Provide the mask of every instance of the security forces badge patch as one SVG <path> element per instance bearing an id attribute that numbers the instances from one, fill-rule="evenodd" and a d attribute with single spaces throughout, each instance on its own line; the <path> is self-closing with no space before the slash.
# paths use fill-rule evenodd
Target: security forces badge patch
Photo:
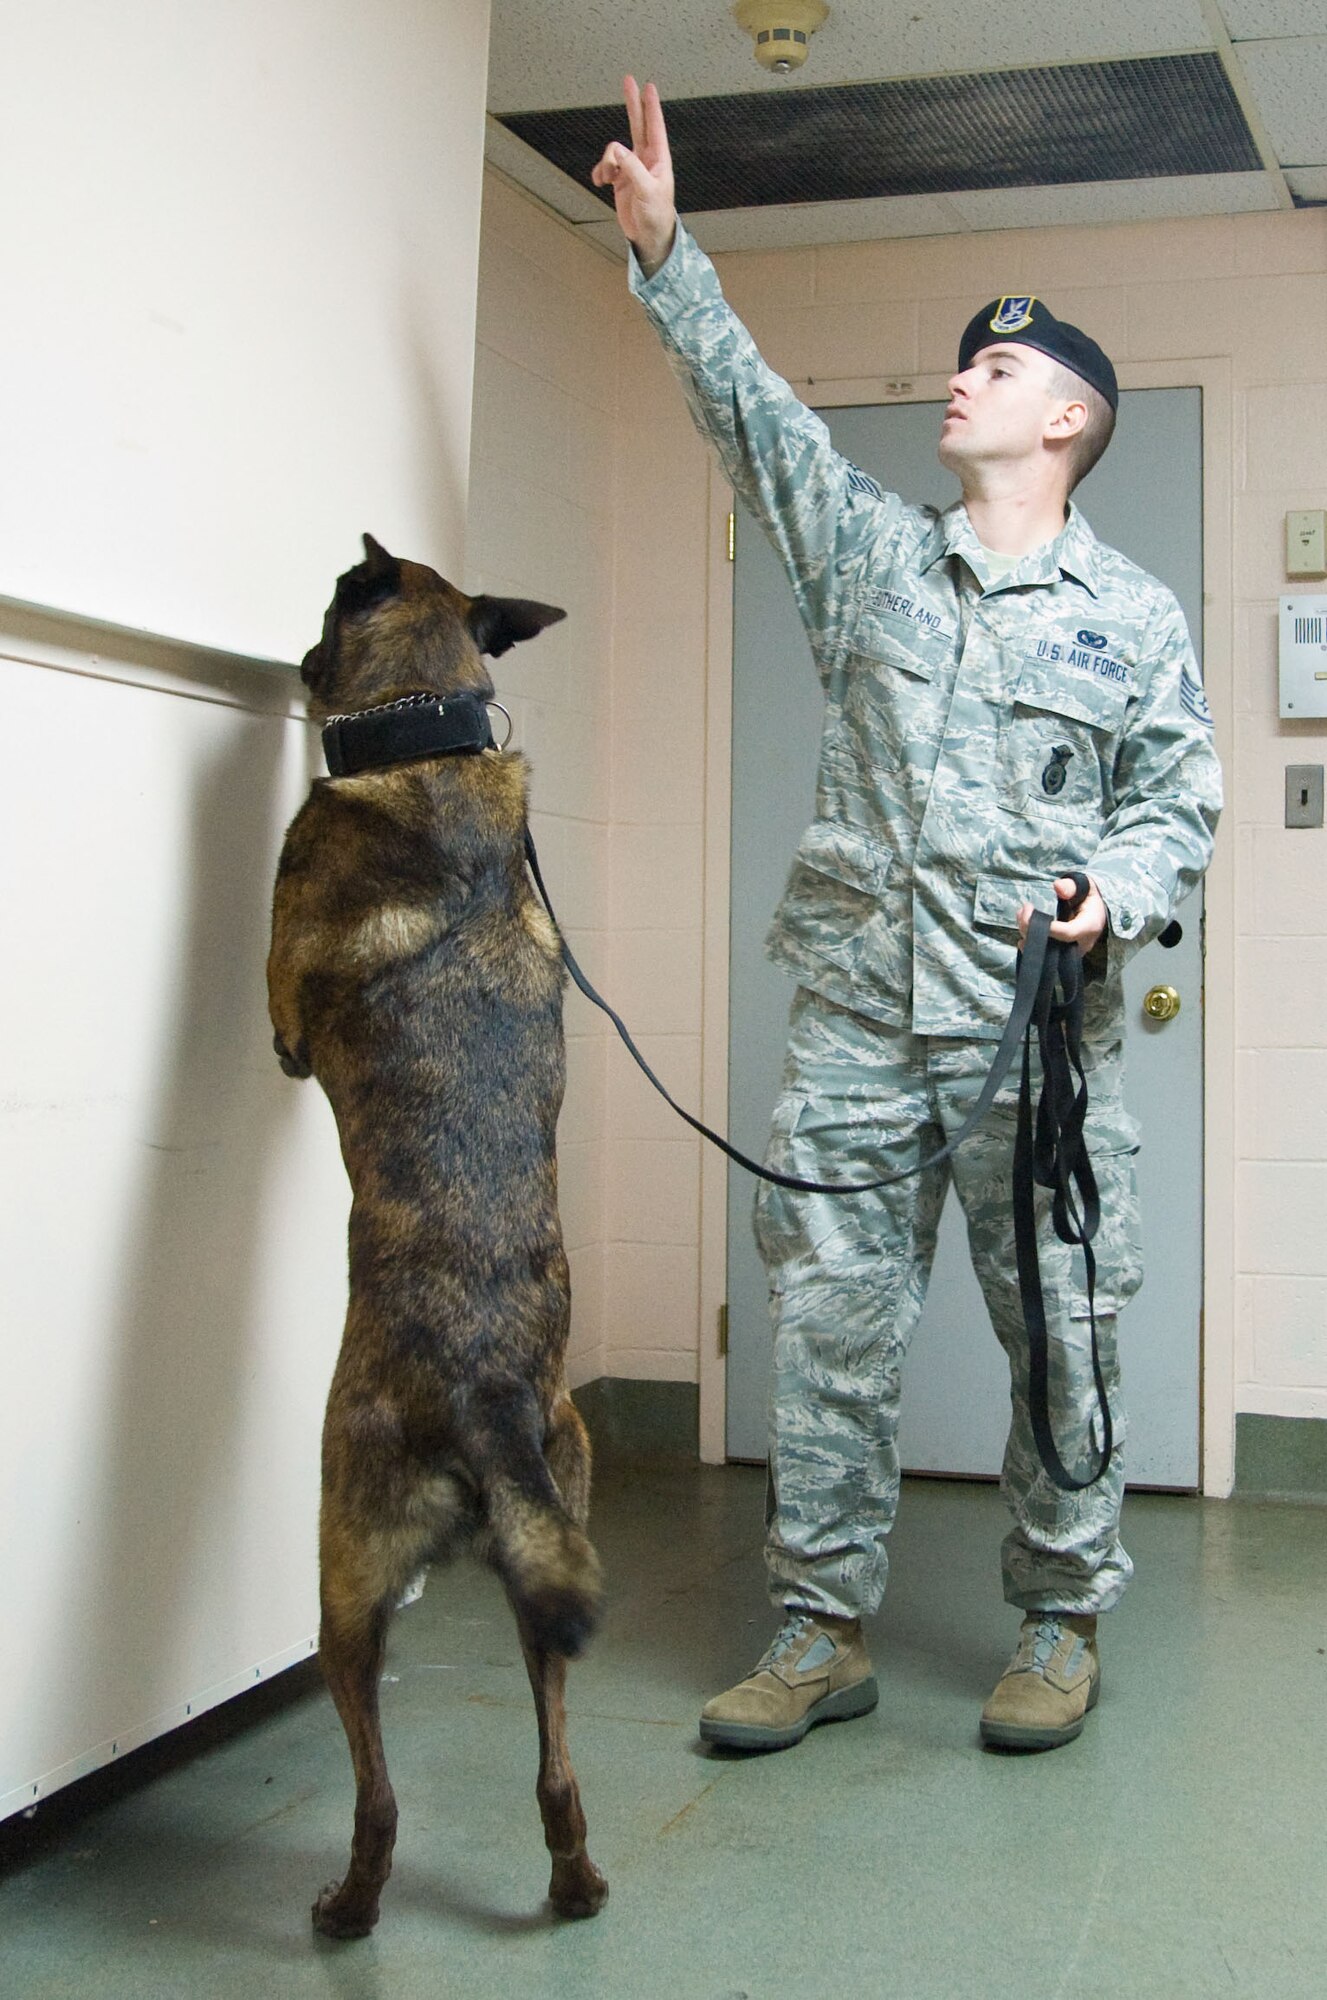
<path id="1" fill-rule="evenodd" d="M 1010 334 L 1023 330 L 1031 324 L 1033 316 L 1032 309 L 1036 302 L 1034 296 L 1005 295 L 999 301 L 995 312 L 988 324 L 991 330 L 998 334 Z"/>
<path id="2" fill-rule="evenodd" d="M 1182 707 L 1191 718 L 1207 729 L 1214 729 L 1214 720 L 1202 685 L 1185 665 L 1182 671 L 1180 698 Z"/>

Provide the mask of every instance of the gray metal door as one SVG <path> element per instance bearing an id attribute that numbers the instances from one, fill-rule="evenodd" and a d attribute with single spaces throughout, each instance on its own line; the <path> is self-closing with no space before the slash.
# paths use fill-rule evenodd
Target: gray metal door
<path id="1" fill-rule="evenodd" d="M 1198 1485 L 1202 1202 L 1202 1111 L 1201 900 L 1195 895 L 1182 910 L 1183 942 L 1169 953 L 1154 943 L 1138 954 L 1127 974 L 1126 1095 L 1144 1130 L 1139 1170 L 1147 1277 L 1120 1323 L 1132 1484 L 1187 1488 Z M 763 957 L 763 938 L 801 832 L 811 817 L 822 706 L 819 685 L 781 568 L 759 529 L 739 512 L 735 561 L 729 1099 L 729 1131 L 746 1150 L 760 1151 L 779 1081 L 792 983 Z M 1008 1374 L 968 1261 L 961 1214 L 951 1189 L 926 1306 L 905 1367 L 900 1445 L 907 1469 L 980 1476 L 998 1473 L 1007 1426 Z M 1202 648 L 1201 391 L 1125 391 L 1112 447 L 1075 496 L 1098 535 L 1157 575 L 1177 593 L 1198 648 Z M 735 1167 L 729 1178 L 727 1448 L 734 1459 L 764 1457 L 770 1337 L 765 1280 L 751 1234 L 752 1181 Z M 824 410 L 837 446 L 890 489 L 943 507 L 957 497 L 957 486 L 934 456 L 942 403 Z M 1159 982 L 1175 987 L 1183 1002 L 1177 1018 L 1158 1026 L 1143 1013 L 1142 995 Z"/>

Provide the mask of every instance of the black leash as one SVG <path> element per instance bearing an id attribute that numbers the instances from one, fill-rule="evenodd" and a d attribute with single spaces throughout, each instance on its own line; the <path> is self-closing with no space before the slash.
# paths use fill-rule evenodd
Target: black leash
<path id="1" fill-rule="evenodd" d="M 951 1157 L 986 1116 L 1021 1044 L 1022 1058 L 1013 1176 L 1016 1260 L 1029 1347 L 1029 1415 L 1039 1455 L 1050 1479 L 1064 1491 L 1082 1491 L 1104 1476 L 1114 1452 L 1113 1427 L 1100 1360 L 1095 1312 L 1095 1260 L 1091 1245 L 1100 1221 L 1099 1196 L 1083 1137 L 1088 1096 L 1081 1056 L 1083 965 L 1076 946 L 1049 938 L 1051 916 L 1034 910 L 1018 960 L 1013 1008 L 973 1111 L 952 1138 L 932 1156 L 909 1168 L 866 1182 L 822 1183 L 778 1173 L 751 1159 L 677 1103 L 638 1050 L 625 1024 L 582 973 L 560 930 L 527 828 L 524 852 L 538 891 L 557 934 L 563 961 L 578 990 L 611 1020 L 621 1040 L 651 1084 L 683 1121 L 747 1172 L 797 1192 L 850 1195 L 883 1189 L 924 1173 Z M 1081 1480 L 1068 1473 L 1058 1453 L 1049 1416 L 1049 1342 L 1037 1251 L 1035 1185 L 1052 1190 L 1052 1224 L 1061 1240 L 1083 1250 L 1092 1344 L 1092 1368 L 1102 1423 L 1102 1445 L 1094 1471 Z M 498 703 L 473 691 L 445 697 L 421 690 L 363 711 L 329 717 L 321 732 L 329 770 L 333 778 L 440 755 L 473 754 L 494 747 L 487 711 Z M 1086 875 L 1068 870 L 1075 884 L 1074 898 L 1058 904 L 1056 921 L 1068 921 L 1090 890 Z M 1030 1071 L 1032 1029 L 1036 1029 L 1043 1080 L 1034 1123 Z M 1160 942 L 1178 942 L 1179 926 L 1171 925 Z"/>
<path id="2" fill-rule="evenodd" d="M 949 1159 L 986 1116 L 1021 1046 L 1022 1058 L 1013 1176 L 1016 1256 L 1029 1349 L 1029 1415 L 1038 1452 L 1049 1478 L 1064 1491 L 1081 1491 L 1095 1484 L 1107 1471 L 1114 1451 L 1113 1427 L 1099 1354 L 1095 1309 L 1095 1260 L 1091 1245 L 1100 1221 L 1099 1198 L 1083 1135 L 1088 1097 L 1081 1057 L 1083 966 L 1076 945 L 1049 938 L 1051 921 L 1068 921 L 1091 888 L 1086 875 L 1071 870 L 1076 896 L 1058 904 L 1056 917 L 1034 910 L 1018 960 L 1014 999 L 1009 1018 L 975 1106 L 945 1146 L 912 1167 L 866 1182 L 816 1182 L 774 1171 L 753 1160 L 678 1104 L 641 1054 L 624 1022 L 583 974 L 559 929 L 528 830 L 524 848 L 534 883 L 557 932 L 563 961 L 578 990 L 611 1020 L 626 1049 L 652 1085 L 683 1121 L 742 1168 L 764 1180 L 800 1192 L 849 1195 L 879 1190 L 917 1176 Z M 1102 1447 L 1092 1473 L 1079 1480 L 1066 1469 L 1056 1447 L 1049 1412 L 1049 1341 L 1037 1251 L 1034 1185 L 1052 1189 L 1052 1223 L 1060 1240 L 1083 1249 L 1091 1330 L 1093 1374 L 1102 1421 Z M 1030 1061 L 1033 1029 L 1039 1046 L 1043 1081 L 1034 1121 Z"/>
<path id="3" fill-rule="evenodd" d="M 1081 1050 L 1084 982 L 1083 960 L 1073 944 L 1061 943 L 1047 955 L 1039 975 L 1033 1015 L 1041 1062 L 1042 1086 L 1034 1117 L 1030 1074 L 1031 1028 L 1024 1037 L 1013 1165 L 1013 1197 L 1016 1261 L 1028 1346 L 1028 1414 L 1040 1460 L 1052 1482 L 1064 1492 L 1084 1491 L 1106 1475 L 1114 1452 L 1113 1422 L 1101 1365 L 1095 1307 L 1096 1262 L 1092 1244 L 1100 1223 L 1099 1194 L 1084 1137 L 1088 1095 Z M 1092 1471 L 1078 1479 L 1064 1467 L 1055 1440 L 1049 1414 L 1049 1339 L 1039 1265 L 1035 1204 L 1035 1185 L 1052 1190 L 1052 1225 L 1061 1242 L 1082 1248 L 1091 1337 L 1091 1362 L 1101 1424 L 1101 1445 Z M 1061 922 L 1079 906 L 1089 886 L 1085 877 L 1075 871 L 1076 897 L 1057 910 Z"/>

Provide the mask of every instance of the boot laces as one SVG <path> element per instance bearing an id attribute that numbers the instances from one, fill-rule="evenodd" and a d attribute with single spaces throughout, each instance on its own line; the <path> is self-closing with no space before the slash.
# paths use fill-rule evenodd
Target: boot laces
<path id="1" fill-rule="evenodd" d="M 764 1654 L 752 1671 L 758 1673 L 772 1666 L 799 1641 L 807 1627 L 813 1622 L 808 1614 L 804 1612 L 790 1615 L 782 1625 Z"/>
<path id="2" fill-rule="evenodd" d="M 1044 1673 L 1068 1629 L 1052 1613 L 1039 1614 L 1035 1627 L 1025 1629 L 1020 1643 L 1018 1665 L 1037 1673 Z"/>

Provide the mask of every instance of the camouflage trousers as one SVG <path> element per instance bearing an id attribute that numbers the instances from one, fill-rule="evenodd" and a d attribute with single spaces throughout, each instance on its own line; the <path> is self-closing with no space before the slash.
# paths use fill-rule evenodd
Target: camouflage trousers
<path id="1" fill-rule="evenodd" d="M 1027 1342 L 1015 1265 L 1012 1177 L 1018 1064 L 984 1122 L 948 1164 L 885 1191 L 850 1197 L 800 1194 L 761 1182 L 756 1200 L 756 1235 L 769 1277 L 774 1331 L 767 1564 L 774 1601 L 847 1617 L 875 1611 L 885 1590 L 887 1536 L 898 1504 L 900 1369 L 924 1302 L 949 1175 L 964 1209 L 974 1270 L 1010 1365 L 1012 1414 L 1001 1478 L 1013 1523 L 1002 1550 L 1005 1598 L 1023 1609 L 1107 1610 L 1119 1599 L 1133 1571 L 1119 1537 L 1124 1455 L 1118 1448 L 1107 1477 L 1082 1493 L 1064 1493 L 1051 1482 L 1036 1454 L 1027 1407 Z M 974 1103 L 996 1048 L 991 1041 L 915 1037 L 799 988 L 767 1164 L 806 1179 L 865 1180 L 911 1165 L 955 1132 Z M 1102 1194 L 1095 1297 L 1098 1339 L 1117 1446 L 1124 1443 L 1114 1316 L 1142 1281 L 1134 1161 L 1138 1128 L 1122 1104 L 1120 1043 L 1084 1049 L 1090 1096 L 1086 1140 Z M 1050 1411 L 1061 1459 L 1077 1477 L 1086 1474 L 1099 1427 L 1081 1253 L 1062 1244 L 1050 1228 L 1048 1196 L 1038 1189 L 1042 1281 L 1051 1342 Z"/>

